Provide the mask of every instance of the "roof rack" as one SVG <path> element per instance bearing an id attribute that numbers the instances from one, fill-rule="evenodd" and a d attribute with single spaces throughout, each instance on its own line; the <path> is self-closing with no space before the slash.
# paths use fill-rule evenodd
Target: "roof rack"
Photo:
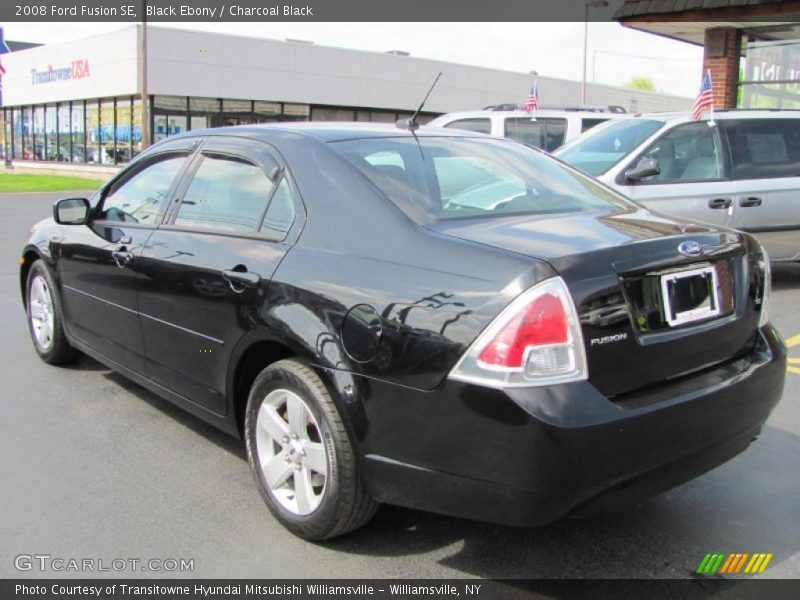
<path id="1" fill-rule="evenodd" d="M 618 105 L 609 105 L 607 106 L 550 106 L 542 107 L 542 110 L 559 110 L 571 112 L 589 112 L 608 113 L 623 114 L 627 113 L 626 109 L 622 106 Z M 512 103 L 501 103 L 503 104 L 490 105 L 483 108 L 483 110 L 497 112 L 515 111 L 523 109 L 519 105 Z"/>

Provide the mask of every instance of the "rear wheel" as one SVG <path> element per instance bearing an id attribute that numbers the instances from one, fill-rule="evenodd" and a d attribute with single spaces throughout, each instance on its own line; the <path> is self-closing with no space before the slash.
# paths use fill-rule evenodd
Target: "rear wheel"
<path id="1" fill-rule="evenodd" d="M 323 383 L 315 373 L 300 361 L 292 359 L 277 362 L 262 371 L 251 388 L 245 420 L 245 430 L 248 458 L 260 492 L 270 510 L 282 525 L 298 536 L 311 540 L 321 540 L 341 535 L 362 526 L 374 515 L 377 505 L 369 495 L 357 469 L 356 457 L 337 409 Z"/>
<path id="2" fill-rule="evenodd" d="M 63 331 L 63 316 L 60 300 L 56 291 L 54 281 L 50 270 L 40 258 L 34 262 L 29 271 L 27 280 L 26 307 L 29 329 L 34 348 L 41 359 L 50 364 L 58 365 L 71 363 L 75 361 L 81 356 L 80 352 L 71 347 Z"/>

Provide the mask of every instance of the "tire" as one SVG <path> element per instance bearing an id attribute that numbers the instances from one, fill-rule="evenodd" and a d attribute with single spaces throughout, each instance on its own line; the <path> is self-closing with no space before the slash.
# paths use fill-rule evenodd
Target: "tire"
<path id="1" fill-rule="evenodd" d="M 35 351 L 44 362 L 54 365 L 63 365 L 72 363 L 80 358 L 81 353 L 70 345 L 63 330 L 63 315 L 61 301 L 56 289 L 52 273 L 43 260 L 39 259 L 33 263 L 28 274 L 26 285 L 26 312 L 29 330 Z"/>
<path id="2" fill-rule="evenodd" d="M 336 537 L 357 529 L 369 521 L 379 506 L 370 496 L 358 471 L 357 460 L 340 415 L 324 384 L 312 370 L 298 359 L 280 360 L 266 368 L 256 378 L 251 388 L 245 418 L 245 434 L 248 460 L 261 495 L 275 518 L 289 531 L 306 540 L 317 541 Z"/>

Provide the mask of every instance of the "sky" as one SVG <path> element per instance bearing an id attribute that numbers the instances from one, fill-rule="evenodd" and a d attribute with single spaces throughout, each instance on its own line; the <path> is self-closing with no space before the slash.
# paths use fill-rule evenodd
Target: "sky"
<path id="1" fill-rule="evenodd" d="M 319 45 L 383 52 L 391 50 L 409 51 L 411 56 L 527 73 L 534 71 L 541 75 L 580 81 L 582 73 L 584 23 L 294 23 L 198 23 L 161 23 L 154 25 L 282 40 L 288 38 L 312 41 Z M 651 79 L 658 91 L 689 97 L 696 96 L 700 84 L 702 65 L 702 47 L 632 30 L 615 23 L 588 23 L 587 81 L 620 86 L 636 75 Z M 5 23 L 5 40 L 51 43 L 75 39 L 128 27 L 125 23 Z"/>

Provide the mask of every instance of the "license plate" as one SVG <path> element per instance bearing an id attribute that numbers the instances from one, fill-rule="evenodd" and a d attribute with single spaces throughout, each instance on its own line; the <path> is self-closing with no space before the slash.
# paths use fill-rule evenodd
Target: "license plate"
<path id="1" fill-rule="evenodd" d="M 710 266 L 688 270 L 669 273 L 661 276 L 661 284 L 662 300 L 665 319 L 669 325 L 673 327 L 710 318 L 720 314 L 717 273 L 715 267 Z"/>

